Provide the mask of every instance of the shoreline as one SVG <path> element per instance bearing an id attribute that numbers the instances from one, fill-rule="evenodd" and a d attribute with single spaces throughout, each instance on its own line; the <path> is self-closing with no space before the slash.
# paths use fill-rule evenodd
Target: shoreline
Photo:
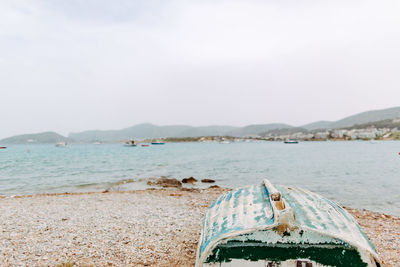
<path id="1" fill-rule="evenodd" d="M 0 199 L 0 220 L 2 240 L 0 244 L 0 266 L 23 265 L 80 266 L 193 266 L 203 217 L 210 204 L 221 194 L 230 190 L 225 188 L 189 189 L 163 188 L 158 189 L 100 192 L 55 193 L 4 197 Z M 345 207 L 356 219 L 376 248 L 384 266 L 397 266 L 400 261 L 400 217 Z"/>
<path id="2" fill-rule="evenodd" d="M 113 185 L 111 187 L 107 187 L 95 191 L 91 191 L 51 192 L 23 194 L 19 195 L 18 194 L 12 195 L 0 195 L 0 199 L 25 198 L 32 198 L 44 196 L 52 196 L 75 195 L 84 195 L 112 193 L 119 194 L 141 192 L 161 190 L 170 190 L 174 189 L 179 191 L 198 192 L 215 188 L 219 188 L 223 192 L 233 190 L 231 188 L 220 186 L 215 183 L 208 184 L 208 186 L 198 187 L 196 185 L 188 183 L 190 184 L 182 184 L 182 187 L 178 187 L 148 186 L 145 188 L 142 187 L 138 189 L 115 189 Z M 338 205 L 344 208 L 354 210 L 365 211 L 376 214 L 384 214 L 382 215 L 398 218 L 400 218 L 400 215 L 398 215 L 382 212 L 384 211 L 377 211 L 366 208 L 360 207 L 353 207 L 335 201 Z M 161 178 L 142 178 L 138 180 L 128 179 L 133 181 L 129 182 L 123 182 L 126 180 L 121 180 L 114 184 L 123 185 L 130 183 L 136 183 L 140 181 L 154 181 Z M 174 180 L 179 180 L 174 178 L 170 178 Z"/>
<path id="3" fill-rule="evenodd" d="M 295 139 L 301 142 L 330 142 L 328 141 L 337 142 L 368 142 L 372 141 L 375 142 L 396 141 L 400 141 L 400 137 L 393 138 L 389 137 L 387 138 L 370 138 L 348 139 L 341 138 L 313 139 Z M 202 137 L 194 137 L 192 138 L 171 138 L 161 139 L 165 144 L 194 143 L 213 143 L 218 144 L 222 142 L 214 140 L 210 141 L 203 141 L 199 139 Z M 231 137 L 227 137 L 226 141 L 228 141 L 231 143 L 247 143 L 246 140 L 250 140 L 250 143 L 255 142 L 255 143 L 260 142 L 283 143 L 286 139 L 281 139 L 273 140 L 266 138 L 251 138 Z M 43 143 L 3 143 L 5 149 L 15 146 L 24 146 L 49 145 L 53 146 L 54 143 L 45 142 Z M 97 145 L 123 145 L 127 140 L 118 140 L 116 141 L 105 141 L 99 144 L 94 144 Z M 84 142 L 76 141 L 74 142 L 68 142 L 68 147 L 71 145 L 94 145 L 92 142 Z M 150 140 L 144 139 L 146 140 L 138 140 L 137 143 L 140 144 L 148 144 Z M 239 141 L 235 139 L 244 139 Z"/>

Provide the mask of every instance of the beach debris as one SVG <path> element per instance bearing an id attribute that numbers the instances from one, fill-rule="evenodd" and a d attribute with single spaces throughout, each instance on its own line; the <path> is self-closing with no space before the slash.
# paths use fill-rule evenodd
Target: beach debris
<path id="1" fill-rule="evenodd" d="M 183 195 L 179 193 L 172 193 L 168 195 L 171 196 L 175 196 L 180 197 Z"/>
<path id="2" fill-rule="evenodd" d="M 186 183 L 193 184 L 197 183 L 198 180 L 193 177 L 188 177 L 190 178 L 186 178 L 182 179 L 182 183 Z"/>
<path id="3" fill-rule="evenodd" d="M 207 179 L 202 179 L 201 182 L 204 183 L 215 183 L 215 180 L 206 178 Z"/>
<path id="4" fill-rule="evenodd" d="M 130 183 L 132 183 L 136 181 L 133 179 L 124 179 L 119 181 L 118 181 L 111 184 L 111 187 L 125 184 Z"/>
<path id="5" fill-rule="evenodd" d="M 120 191 L 120 186 L 123 186 L 125 184 L 137 182 L 133 179 L 124 179 L 112 183 L 103 191 L 101 192 L 103 193 L 107 193 L 111 191 Z"/>
<path id="6" fill-rule="evenodd" d="M 174 178 L 170 178 L 162 177 L 154 181 L 149 181 L 148 180 L 147 185 L 155 186 L 170 187 L 176 187 L 180 188 L 182 187 L 182 183 L 178 180 Z"/>
<path id="7" fill-rule="evenodd" d="M 201 192 L 201 190 L 197 188 L 181 188 L 181 191 L 196 192 L 196 193 Z"/>

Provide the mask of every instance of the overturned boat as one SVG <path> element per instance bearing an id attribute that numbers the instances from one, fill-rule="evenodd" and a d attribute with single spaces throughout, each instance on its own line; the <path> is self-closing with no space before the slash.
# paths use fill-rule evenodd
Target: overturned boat
<path id="1" fill-rule="evenodd" d="M 239 188 L 223 195 L 211 205 L 204 218 L 202 232 L 197 252 L 196 267 L 226 266 L 257 267 L 338 266 L 348 267 L 355 266 L 380 266 L 380 262 L 376 251 L 355 220 L 349 213 L 335 203 L 317 194 L 302 189 L 283 186 L 273 186 L 267 179 L 262 184 Z"/>

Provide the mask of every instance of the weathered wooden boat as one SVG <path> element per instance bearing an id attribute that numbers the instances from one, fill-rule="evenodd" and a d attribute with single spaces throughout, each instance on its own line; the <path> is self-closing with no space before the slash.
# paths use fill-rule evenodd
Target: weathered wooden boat
<path id="1" fill-rule="evenodd" d="M 205 215 L 202 232 L 197 252 L 196 267 L 227 266 L 253 267 L 294 266 L 340 266 L 344 267 L 359 266 L 380 266 L 380 262 L 376 251 L 355 220 L 349 213 L 335 203 L 317 194 L 302 189 L 283 186 L 273 186 L 267 179 L 262 184 L 239 188 L 223 195 L 213 203 Z"/>

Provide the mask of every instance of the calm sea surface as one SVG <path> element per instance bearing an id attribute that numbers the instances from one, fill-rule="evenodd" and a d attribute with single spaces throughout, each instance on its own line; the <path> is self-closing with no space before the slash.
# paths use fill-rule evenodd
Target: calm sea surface
<path id="1" fill-rule="evenodd" d="M 119 144 L 95 145 L 74 145 L 64 148 L 58 148 L 53 145 L 14 145 L 0 151 L 0 195 L 14 195 L 55 192 L 99 191 L 110 187 L 114 190 L 141 189 L 145 187 L 145 182 L 131 182 L 124 184 L 117 183 L 123 180 L 165 176 L 174 177 L 180 179 L 191 176 L 198 178 L 211 178 L 217 180 L 218 186 L 235 187 L 250 184 L 261 183 L 264 178 L 270 179 L 272 183 L 299 186 L 321 194 L 343 205 L 368 209 L 400 216 L 400 142 L 384 141 L 373 143 L 367 141 L 353 142 L 306 142 L 290 145 L 277 142 L 261 142 L 220 144 L 216 143 L 169 143 L 163 146 L 137 147 L 125 147 Z"/>

